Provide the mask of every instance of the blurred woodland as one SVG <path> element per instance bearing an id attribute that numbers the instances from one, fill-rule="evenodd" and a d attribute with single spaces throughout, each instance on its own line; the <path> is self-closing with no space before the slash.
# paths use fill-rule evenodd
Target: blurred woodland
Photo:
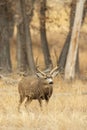
<path id="1" fill-rule="evenodd" d="M 36 59 L 39 59 L 38 64 L 44 71 L 49 72 L 53 67 L 54 66 L 59 66 L 58 72 L 59 71 L 63 74 L 66 79 L 75 78 L 76 75 L 80 76 L 80 74 L 86 72 L 87 67 L 86 66 L 87 60 L 85 61 L 83 57 L 87 55 L 87 53 L 83 54 L 84 53 L 80 53 L 85 49 L 83 48 L 87 49 L 87 45 L 85 45 L 86 40 L 87 40 L 86 36 L 87 30 L 86 31 L 87 25 L 87 21 L 86 14 L 87 8 L 86 4 L 86 0 L 83 0 L 83 2 L 75 0 L 61 0 L 63 1 L 57 0 L 53 1 L 53 0 L 48 1 L 46 0 L 13 0 L 15 1 L 9 0 L 0 0 L 0 54 L 0 73 L 9 73 L 14 72 L 14 71 L 19 73 L 22 72 L 30 74 L 34 74 L 36 70 L 37 65 L 36 63 Z M 77 34 L 73 33 L 76 37 L 76 41 L 75 44 L 70 41 L 75 38 L 74 37 L 73 35 L 72 37 L 73 28 L 78 30 Z M 74 51 L 69 51 L 70 45 L 71 43 L 73 45 Z M 78 16 L 77 20 L 78 22 L 78 18 L 80 22 L 75 24 L 75 16 Z M 72 52 L 71 56 L 69 59 L 71 59 L 71 61 L 67 58 L 70 53 L 68 52 Z M 78 37 L 80 33 L 81 37 Z M 68 67 L 68 63 L 72 63 L 69 65 Z M 84 69 L 83 66 L 84 66 L 86 67 Z M 74 59 L 72 58 L 71 57 L 74 57 Z M 85 65 L 84 64 L 83 62 L 85 62 Z M 79 6 L 82 5 L 81 7 Z M 78 11 L 81 10 L 80 12 Z M 75 25 L 76 27 L 73 26 Z M 75 47 L 78 46 L 77 48 Z M 80 50 L 79 48 L 80 45 Z"/>
<path id="2" fill-rule="evenodd" d="M 0 97 L 0 130 L 55 130 L 87 130 L 87 0 L 0 0 Z M 43 101 L 42 107 L 43 109 L 41 110 L 38 103 L 34 100 L 29 106 L 29 112 L 26 111 L 24 103 L 28 100 L 24 101 L 21 107 L 21 113 L 18 112 L 19 96 L 18 89 L 18 85 L 21 79 L 22 80 L 24 89 L 27 85 L 23 79 L 27 79 L 29 86 L 32 90 L 31 84 L 35 84 L 35 90 L 37 89 L 37 84 L 35 78 L 37 78 L 36 80 L 46 80 L 49 75 L 51 76 L 51 82 L 53 78 L 53 93 L 48 105 Z M 42 71 L 43 78 L 34 74 L 38 73 L 37 69 Z M 57 68 L 56 73 L 52 78 L 52 74 L 56 67 Z M 44 86 L 48 89 L 46 82 Z M 42 83 L 40 87 L 43 87 Z M 66 81 L 69 79 L 69 82 Z M 37 91 L 33 92 L 37 93 Z"/>

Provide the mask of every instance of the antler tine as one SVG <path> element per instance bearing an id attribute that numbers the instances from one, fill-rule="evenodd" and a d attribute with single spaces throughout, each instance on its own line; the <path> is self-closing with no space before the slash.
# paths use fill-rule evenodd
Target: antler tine
<path id="1" fill-rule="evenodd" d="M 39 71 L 44 77 L 46 74 L 38 68 L 37 69 L 38 73 Z"/>
<path id="2" fill-rule="evenodd" d="M 36 57 L 36 70 L 42 74 L 43 76 L 47 75 L 42 71 L 40 70 L 38 64 L 37 66 L 38 61 L 38 57 Z"/>
<path id="3" fill-rule="evenodd" d="M 38 57 L 36 57 L 36 64 L 35 62 L 36 66 L 36 69 L 38 67 L 37 63 L 38 65 Z"/>
<path id="4" fill-rule="evenodd" d="M 56 49 L 54 47 L 54 53 L 56 60 L 55 58 L 56 61 L 56 65 L 58 62 L 58 57 Z"/>
<path id="5" fill-rule="evenodd" d="M 52 74 L 60 67 L 58 66 L 57 66 L 51 70 L 50 74 Z"/>

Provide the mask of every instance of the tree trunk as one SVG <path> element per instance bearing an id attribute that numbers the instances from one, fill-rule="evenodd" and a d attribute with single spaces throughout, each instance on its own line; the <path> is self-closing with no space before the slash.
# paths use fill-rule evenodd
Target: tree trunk
<path id="1" fill-rule="evenodd" d="M 71 6 L 70 17 L 70 22 L 69 33 L 68 34 L 64 45 L 59 58 L 58 63 L 60 70 L 60 71 L 64 71 L 66 63 L 67 56 L 69 48 L 71 37 L 72 31 L 72 27 L 74 22 L 75 12 L 76 7 L 76 3 L 72 0 Z"/>
<path id="2" fill-rule="evenodd" d="M 17 36 L 17 69 L 20 71 L 26 71 L 26 66 L 27 68 L 26 64 L 27 65 L 26 53 L 26 49 L 25 44 L 26 42 L 24 28 L 24 24 L 22 20 L 22 23 L 19 24 L 17 28 L 18 29 Z"/>
<path id="3" fill-rule="evenodd" d="M 0 2 L 0 67 L 3 72 L 11 72 L 12 68 L 11 64 L 10 53 L 9 38 L 9 29 L 8 16 L 9 18 L 8 13 L 7 6 L 7 2 L 1 1 Z"/>
<path id="4" fill-rule="evenodd" d="M 33 55 L 32 48 L 32 44 L 30 31 L 30 27 L 29 27 L 31 19 L 31 14 L 28 15 L 30 15 L 29 18 L 26 14 L 26 11 L 25 0 L 20 0 L 21 4 L 21 8 L 24 22 L 24 30 L 25 34 L 26 38 L 25 36 L 26 40 L 26 47 L 27 59 L 30 71 L 31 74 L 34 74 L 35 72 L 35 67 Z M 29 1 L 32 3 L 32 0 Z M 32 5 L 32 4 L 31 3 L 31 5 Z M 31 8 L 32 8 L 32 7 L 31 6 Z"/>
<path id="5" fill-rule="evenodd" d="M 16 0 L 15 0 L 13 5 L 12 5 L 14 8 L 13 13 L 14 11 L 14 31 L 13 38 L 15 43 L 16 41 L 17 45 L 17 50 L 16 48 L 17 52 L 17 70 L 20 71 L 26 71 L 27 67 L 25 66 L 27 66 L 26 51 L 26 43 L 25 45 L 26 41 L 26 37 L 25 34 L 26 36 L 24 29 L 25 31 L 24 27 L 24 23 L 23 16 L 22 12 L 21 5 L 20 1 Z"/>
<path id="6" fill-rule="evenodd" d="M 52 68 L 52 63 L 50 53 L 49 51 L 47 38 L 46 33 L 46 26 L 45 28 L 46 24 L 45 26 L 46 20 L 45 14 L 46 8 L 46 0 L 41 0 L 40 3 L 40 30 L 41 40 L 42 48 L 44 56 L 46 68 Z"/>
<path id="7" fill-rule="evenodd" d="M 83 10 L 83 15 L 82 24 L 83 24 L 86 16 L 87 10 L 87 0 L 85 2 L 84 12 Z"/>
<path id="8" fill-rule="evenodd" d="M 74 24 L 73 28 L 72 33 L 70 44 L 69 50 L 66 63 L 65 72 L 65 79 L 74 79 L 75 77 L 75 68 L 77 55 L 78 53 L 77 54 L 78 50 L 78 46 L 79 38 L 80 30 L 82 19 L 83 14 L 84 4 L 85 0 L 78 0 L 77 2 L 76 11 Z"/>

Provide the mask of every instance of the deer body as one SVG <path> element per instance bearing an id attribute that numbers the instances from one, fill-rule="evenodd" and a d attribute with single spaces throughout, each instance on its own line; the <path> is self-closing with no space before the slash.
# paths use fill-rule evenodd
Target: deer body
<path id="1" fill-rule="evenodd" d="M 18 89 L 20 95 L 20 99 L 19 108 L 20 110 L 20 106 L 26 97 L 27 97 L 27 99 L 25 103 L 25 108 L 27 103 L 28 105 L 28 102 L 31 102 L 33 100 L 38 100 L 40 104 L 41 107 L 42 105 L 42 100 L 46 100 L 44 101 L 48 102 L 50 97 L 51 97 L 53 90 L 52 82 L 53 84 L 52 80 L 49 84 L 45 79 L 36 77 L 37 76 L 32 77 L 28 76 L 29 77 L 25 77 L 19 82 Z"/>
<path id="2" fill-rule="evenodd" d="M 41 71 L 39 70 L 41 69 L 37 69 L 38 73 L 37 71 L 35 76 L 29 76 L 25 77 L 19 82 L 18 89 L 20 97 L 20 99 L 18 108 L 20 111 L 20 106 L 24 100 L 26 97 L 27 99 L 25 103 L 25 107 L 27 108 L 28 104 L 33 100 L 38 100 L 41 107 L 42 105 L 42 100 L 44 100 L 48 103 L 50 97 L 51 97 L 53 90 L 53 77 L 54 77 L 58 74 L 58 70 L 57 72 L 55 71 L 59 68 L 57 67 L 55 68 L 49 73 L 48 74 Z"/>

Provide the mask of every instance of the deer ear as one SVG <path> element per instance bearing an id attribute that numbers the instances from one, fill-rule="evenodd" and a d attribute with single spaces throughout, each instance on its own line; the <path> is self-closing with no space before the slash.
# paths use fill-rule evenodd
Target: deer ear
<path id="1" fill-rule="evenodd" d="M 38 77 L 43 78 L 43 75 L 40 73 L 36 73 L 37 78 Z"/>

